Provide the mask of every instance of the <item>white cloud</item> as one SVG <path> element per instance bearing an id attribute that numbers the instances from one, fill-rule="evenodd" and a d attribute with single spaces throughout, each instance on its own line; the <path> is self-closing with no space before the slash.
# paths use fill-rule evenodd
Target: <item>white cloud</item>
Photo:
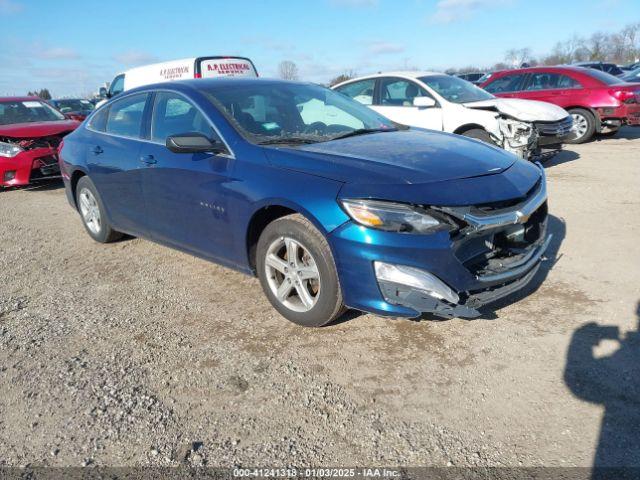
<path id="1" fill-rule="evenodd" d="M 141 51 L 135 50 L 130 50 L 113 56 L 114 60 L 119 63 L 126 66 L 132 66 L 143 65 L 153 63 L 158 61 L 157 57 L 149 53 Z"/>
<path id="2" fill-rule="evenodd" d="M 374 42 L 368 46 L 369 52 L 373 54 L 390 54 L 401 53 L 405 50 L 404 46 L 396 43 L 380 42 Z"/>
<path id="3" fill-rule="evenodd" d="M 34 49 L 34 57 L 39 59 L 48 60 L 65 60 L 78 59 L 80 56 L 74 49 L 62 47 L 51 47 L 49 48 L 40 48 Z"/>
<path id="4" fill-rule="evenodd" d="M 452 23 L 457 21 L 466 20 L 483 10 L 504 6 L 513 2 L 513 0 L 439 0 L 436 6 L 436 11 L 431 17 L 431 21 L 437 23 Z"/>
<path id="5" fill-rule="evenodd" d="M 337 7 L 356 7 L 354 8 L 371 7 L 378 5 L 378 0 L 329 0 L 330 4 Z"/>
<path id="6" fill-rule="evenodd" d="M 22 4 L 15 2 L 11 0 L 0 0 L 0 14 L 6 15 L 20 12 L 25 8 Z"/>

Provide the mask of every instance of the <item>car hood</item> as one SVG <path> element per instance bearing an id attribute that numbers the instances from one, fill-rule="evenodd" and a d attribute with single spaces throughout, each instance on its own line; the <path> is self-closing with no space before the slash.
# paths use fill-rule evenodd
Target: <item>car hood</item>
<path id="1" fill-rule="evenodd" d="M 409 129 L 400 131 L 368 134 L 292 148 L 264 148 L 272 165 L 324 177 L 346 183 L 371 184 L 421 184 L 488 175 L 499 173 L 509 168 L 518 158 L 498 148 L 465 137 L 439 132 Z"/>
<path id="2" fill-rule="evenodd" d="M 0 136 L 16 138 L 35 138 L 56 135 L 69 132 L 75 130 L 81 123 L 74 120 L 60 120 L 62 121 L 39 122 L 16 124 L 0 125 Z"/>
<path id="3" fill-rule="evenodd" d="M 556 105 L 550 103 L 538 101 L 512 98 L 496 98 L 488 100 L 463 104 L 468 108 L 493 110 L 516 119 L 529 122 L 540 121 L 558 121 L 565 118 L 569 115 L 567 111 Z"/>

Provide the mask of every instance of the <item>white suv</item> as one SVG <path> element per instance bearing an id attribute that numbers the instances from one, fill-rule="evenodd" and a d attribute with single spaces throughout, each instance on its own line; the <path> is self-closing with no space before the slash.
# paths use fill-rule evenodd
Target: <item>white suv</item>
<path id="1" fill-rule="evenodd" d="M 567 111 L 550 103 L 518 99 L 508 99 L 498 98 L 468 82 L 459 78 L 440 73 L 410 71 L 382 73 L 350 80 L 331 87 L 336 90 L 371 108 L 398 123 L 410 126 L 460 134 L 496 145 L 525 159 L 537 158 L 540 153 L 540 145 L 555 150 L 572 135 L 572 120 Z"/>

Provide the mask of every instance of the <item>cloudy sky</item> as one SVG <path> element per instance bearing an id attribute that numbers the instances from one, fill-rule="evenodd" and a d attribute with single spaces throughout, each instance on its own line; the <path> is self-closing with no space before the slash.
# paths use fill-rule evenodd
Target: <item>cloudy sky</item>
<path id="1" fill-rule="evenodd" d="M 640 0 L 233 0 L 205 0 L 136 2 L 131 0 L 88 1 L 0 0 L 0 95 L 25 93 L 31 89 L 48 87 L 55 96 L 83 94 L 94 91 L 118 72 L 137 65 L 198 55 L 237 54 L 251 57 L 263 76 L 275 76 L 279 61 L 290 60 L 297 63 L 302 79 L 324 82 L 349 69 L 362 74 L 383 70 L 410 67 L 425 69 L 489 65 L 502 60 L 508 48 L 530 47 L 536 55 L 548 52 L 557 41 L 567 39 L 574 34 L 589 35 L 596 31 L 614 31 L 633 21 L 640 21 Z"/>

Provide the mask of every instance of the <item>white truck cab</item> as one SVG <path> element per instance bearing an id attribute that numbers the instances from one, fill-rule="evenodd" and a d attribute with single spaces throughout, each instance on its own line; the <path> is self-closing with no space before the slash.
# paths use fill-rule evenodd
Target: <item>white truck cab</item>
<path id="1" fill-rule="evenodd" d="M 258 73 L 253 63 L 249 58 L 225 56 L 209 56 L 205 57 L 196 57 L 169 61 L 137 67 L 118 74 L 111 83 L 108 90 L 103 94 L 106 98 L 97 103 L 96 108 L 111 98 L 130 89 L 145 85 L 169 81 L 199 78 L 207 78 L 237 76 L 257 77 Z"/>

